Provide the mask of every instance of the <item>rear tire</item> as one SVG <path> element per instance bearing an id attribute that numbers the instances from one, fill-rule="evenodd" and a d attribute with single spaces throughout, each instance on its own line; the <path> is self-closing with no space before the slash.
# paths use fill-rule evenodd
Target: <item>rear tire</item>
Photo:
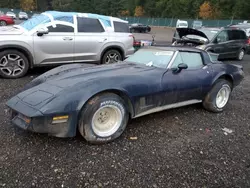
<path id="1" fill-rule="evenodd" d="M 211 90 L 206 96 L 203 102 L 203 107 L 207 110 L 216 113 L 222 112 L 226 107 L 230 98 L 231 93 L 232 89 L 232 83 L 224 79 L 218 79 Z"/>
<path id="2" fill-rule="evenodd" d="M 16 50 L 6 50 L 0 53 L 0 76 L 4 77 L 2 78 L 7 78 L 14 79 L 23 77 L 27 72 L 29 69 L 29 62 L 26 56 L 22 53 Z"/>
<path id="3" fill-rule="evenodd" d="M 238 54 L 237 59 L 237 60 L 242 61 L 245 55 L 245 50 L 243 49 L 241 49 Z"/>
<path id="4" fill-rule="evenodd" d="M 112 141 L 121 136 L 124 131 L 126 127 L 128 122 L 129 116 L 128 112 L 125 106 L 126 106 L 122 98 L 115 94 L 111 93 L 103 93 L 105 94 L 98 95 L 91 99 L 87 103 L 82 110 L 78 125 L 79 131 L 84 138 L 89 142 L 95 144 L 103 144 Z"/>
<path id="5" fill-rule="evenodd" d="M 109 50 L 106 52 L 105 53 L 102 58 L 101 64 L 111 64 L 119 62 L 117 61 L 122 61 L 122 56 L 119 51 L 112 49 L 110 50 Z"/>
<path id="6" fill-rule="evenodd" d="M 7 24 L 7 22 L 2 20 L 1 22 L 0 20 L 0 26 L 6 26 Z"/>

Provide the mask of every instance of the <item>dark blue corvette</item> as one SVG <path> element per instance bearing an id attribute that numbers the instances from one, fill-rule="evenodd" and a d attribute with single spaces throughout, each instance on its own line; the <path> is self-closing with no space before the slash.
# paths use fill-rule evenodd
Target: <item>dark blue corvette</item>
<path id="1" fill-rule="evenodd" d="M 67 65 L 56 68 L 38 77 L 28 84 L 25 87 L 19 94 L 9 100 L 7 103 L 11 110 L 11 121 L 16 125 L 24 129 L 40 133 L 47 133 L 54 136 L 61 137 L 72 137 L 76 135 L 77 129 L 87 141 L 94 143 L 101 143 L 114 140 L 122 134 L 128 122 L 129 118 L 135 118 L 152 113 L 196 103 L 203 103 L 204 108 L 213 112 L 219 112 L 223 111 L 227 104 L 232 90 L 243 80 L 244 74 L 241 66 L 225 64 L 214 59 L 213 55 L 199 49 L 176 47 L 148 47 L 140 50 L 122 62 L 116 64 L 93 66 L 88 67 L 82 64 Z"/>

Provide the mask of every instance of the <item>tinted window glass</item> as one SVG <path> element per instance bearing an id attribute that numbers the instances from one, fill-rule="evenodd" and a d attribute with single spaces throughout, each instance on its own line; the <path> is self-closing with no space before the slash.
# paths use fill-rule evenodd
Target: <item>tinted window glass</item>
<path id="1" fill-rule="evenodd" d="M 246 32 L 244 31 L 239 31 L 240 35 L 240 39 L 247 39 Z"/>
<path id="2" fill-rule="evenodd" d="M 119 32 L 128 33 L 131 31 L 129 31 L 129 27 L 127 23 L 119 22 L 115 22 L 114 20 L 114 26 L 115 32 Z"/>
<path id="3" fill-rule="evenodd" d="M 79 17 L 77 18 L 78 26 L 78 32 L 104 32 L 104 30 L 98 19 L 89 18 L 85 18 Z"/>
<path id="4" fill-rule="evenodd" d="M 51 26 L 48 27 L 49 32 L 74 32 L 74 28 L 70 26 L 60 24 L 56 24 L 56 27 L 55 28 Z"/>
<path id="5" fill-rule="evenodd" d="M 189 52 L 179 52 L 172 66 L 172 68 L 177 68 L 179 64 L 184 63 L 188 65 L 188 69 L 197 69 L 203 67 L 203 63 L 202 58 L 200 54 L 201 53 Z"/>
<path id="6" fill-rule="evenodd" d="M 239 40 L 241 36 L 240 34 L 241 33 L 235 30 L 230 30 L 232 31 L 228 31 L 229 35 L 229 40 Z"/>

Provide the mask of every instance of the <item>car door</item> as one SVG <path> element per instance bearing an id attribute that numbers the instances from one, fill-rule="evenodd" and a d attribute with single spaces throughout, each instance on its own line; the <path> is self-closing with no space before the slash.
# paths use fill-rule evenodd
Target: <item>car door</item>
<path id="1" fill-rule="evenodd" d="M 77 17 L 77 31 L 75 35 L 75 51 L 74 49 L 75 54 L 74 61 L 77 62 L 84 62 L 99 61 L 100 59 L 100 54 L 102 50 L 105 45 L 109 40 L 108 32 L 105 32 L 105 30 L 99 19 L 84 17 Z"/>
<path id="2" fill-rule="evenodd" d="M 222 30 L 215 38 L 212 43 L 212 45 L 208 48 L 211 48 L 214 53 L 217 53 L 221 55 L 219 56 L 223 58 L 227 56 L 230 51 L 229 50 L 229 38 L 228 31 L 226 30 Z M 211 49 L 206 49 L 209 50 Z"/>
<path id="3" fill-rule="evenodd" d="M 74 42 L 75 38 L 74 33 L 74 25 L 70 23 L 58 22 L 54 22 L 53 25 L 50 23 L 44 26 L 48 28 L 49 33 L 47 34 L 43 34 L 42 36 L 38 36 L 36 32 L 33 36 L 34 41 L 34 45 L 35 63 L 38 64 L 47 64 L 66 63 L 73 62 L 74 52 Z"/>
<path id="4" fill-rule="evenodd" d="M 174 103 L 196 101 L 202 100 L 204 97 L 204 93 L 203 89 L 211 83 L 212 79 L 212 72 L 209 66 L 204 64 L 202 54 L 197 52 L 178 52 L 178 54 L 170 67 L 169 66 L 170 70 L 163 76 L 162 85 L 163 88 L 167 88 L 169 87 L 168 83 L 170 79 L 175 84 L 171 86 L 172 90 L 171 97 L 175 100 L 167 101 L 164 105 L 170 104 L 170 102 Z M 180 71 L 176 71 L 179 64 L 185 63 L 189 68 L 181 70 Z"/>
<path id="5" fill-rule="evenodd" d="M 242 47 L 241 34 L 239 30 L 228 30 L 229 37 L 228 50 L 229 50 L 228 57 L 235 57 L 235 56 L 239 51 Z"/>

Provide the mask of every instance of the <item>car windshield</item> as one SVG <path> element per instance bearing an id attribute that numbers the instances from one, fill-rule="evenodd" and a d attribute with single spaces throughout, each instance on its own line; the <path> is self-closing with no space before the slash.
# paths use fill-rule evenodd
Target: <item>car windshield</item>
<path id="1" fill-rule="evenodd" d="M 12 12 L 8 12 L 5 14 L 15 14 Z"/>
<path id="2" fill-rule="evenodd" d="M 169 63 L 171 60 L 174 54 L 174 51 L 166 50 L 166 51 L 155 49 L 143 49 L 139 50 L 132 55 L 128 57 L 125 61 L 127 62 L 131 62 L 148 66 L 152 66 L 160 68 L 166 68 Z"/>
<path id="3" fill-rule="evenodd" d="M 24 12 L 21 12 L 18 14 L 23 15 L 28 15 Z"/>
<path id="4" fill-rule="evenodd" d="M 39 15 L 38 15 L 20 24 L 20 26 L 24 28 L 29 31 L 36 27 L 37 26 L 41 24 L 47 23 L 51 21 L 49 17 L 47 15 L 41 14 Z"/>
<path id="5" fill-rule="evenodd" d="M 207 39 L 212 40 L 214 37 L 219 31 L 219 30 L 203 29 L 198 30 L 202 32 L 209 38 Z"/>
<path id="6" fill-rule="evenodd" d="M 181 23 L 178 25 L 183 26 L 187 26 L 187 23 Z"/>

